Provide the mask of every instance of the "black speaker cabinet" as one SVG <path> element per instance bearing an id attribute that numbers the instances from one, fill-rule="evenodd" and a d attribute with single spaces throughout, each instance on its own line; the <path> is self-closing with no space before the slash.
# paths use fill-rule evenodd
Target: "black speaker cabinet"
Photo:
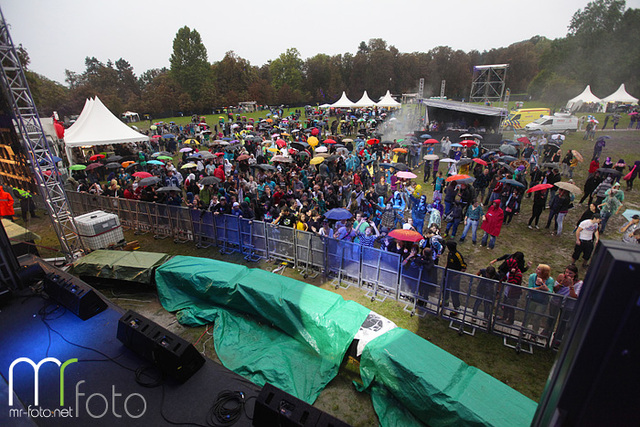
<path id="1" fill-rule="evenodd" d="M 127 347 L 145 359 L 151 362 L 167 375 L 182 383 L 186 381 L 204 365 L 205 361 L 204 357 L 197 351 L 193 345 L 141 315 L 129 309 L 119 320 L 117 332 L 117 338 Z"/>
<path id="2" fill-rule="evenodd" d="M 253 425 L 257 427 L 270 427 L 274 426 L 291 427 L 348 427 L 348 424 L 318 409 L 272 385 L 267 383 L 264 386 L 256 401 L 253 417 Z"/>
<path id="3" fill-rule="evenodd" d="M 640 246 L 605 240 L 598 246 L 580 294 L 575 315 L 568 335 L 563 338 L 563 343 L 540 401 L 532 426 L 640 426 L 640 342 L 638 328 L 640 324 Z"/>
<path id="4" fill-rule="evenodd" d="M 107 305 L 90 286 L 78 279 L 61 271 L 58 273 L 51 272 L 46 275 L 43 282 L 45 291 L 51 298 L 71 311 L 81 319 L 86 320 L 101 312 L 107 308 Z"/>

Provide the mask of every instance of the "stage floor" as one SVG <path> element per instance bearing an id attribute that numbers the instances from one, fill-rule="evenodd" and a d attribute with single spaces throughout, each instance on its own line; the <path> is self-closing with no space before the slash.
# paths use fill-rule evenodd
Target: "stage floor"
<path id="1" fill-rule="evenodd" d="M 148 425 L 152 426 L 171 425 L 162 415 L 172 422 L 206 425 L 209 411 L 220 392 L 226 390 L 243 392 L 248 400 L 235 426 L 250 426 L 255 402 L 261 388 L 208 358 L 201 369 L 183 385 L 167 379 L 161 387 L 146 388 L 136 382 L 135 369 L 151 365 L 126 348 L 116 337 L 117 324 L 124 311 L 104 298 L 109 305 L 107 309 L 90 319 L 83 321 L 67 310 L 38 296 L 27 291 L 13 297 L 11 301 L 0 309 L 0 340 L 2 347 L 0 354 L 0 373 L 4 380 L 0 384 L 0 425 L 24 425 L 79 426 Z M 36 365 L 47 357 L 55 358 L 63 364 L 70 359 L 76 358 L 79 362 L 71 363 L 64 369 L 62 386 L 64 402 L 61 402 L 61 370 L 55 363 L 47 362 L 40 365 L 38 391 L 39 405 L 35 406 L 34 368 L 26 362 L 16 364 L 13 371 L 14 406 L 9 406 L 10 366 L 17 358 L 28 358 Z"/>

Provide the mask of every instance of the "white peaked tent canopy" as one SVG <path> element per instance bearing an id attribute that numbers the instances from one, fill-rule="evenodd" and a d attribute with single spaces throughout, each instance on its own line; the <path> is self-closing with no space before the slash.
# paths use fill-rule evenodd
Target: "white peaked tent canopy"
<path id="1" fill-rule="evenodd" d="M 93 99 L 87 99 L 82 112 L 77 120 L 65 133 L 64 141 L 66 147 L 92 146 L 125 143 L 144 142 L 149 140 L 149 137 L 134 130 L 125 124 L 107 109 L 97 96 Z"/>
<path id="2" fill-rule="evenodd" d="M 354 104 L 351 100 L 350 101 L 346 95 L 345 91 L 343 91 L 340 99 L 331 105 L 332 108 L 350 108 L 354 106 Z"/>
<path id="3" fill-rule="evenodd" d="M 354 107 L 371 107 L 376 106 L 376 103 L 370 99 L 368 95 L 366 89 L 360 99 L 360 100 L 354 103 Z"/>
<path id="4" fill-rule="evenodd" d="M 599 103 L 602 101 L 591 92 L 590 85 L 587 85 L 583 92 L 579 95 L 574 98 L 570 99 L 567 104 L 567 108 L 570 109 L 572 105 L 580 102 L 583 103 Z"/>
<path id="5" fill-rule="evenodd" d="M 638 99 L 628 94 L 625 88 L 625 84 L 623 82 L 617 90 L 617 91 L 607 97 L 603 98 L 602 101 L 608 103 L 612 102 L 627 103 L 633 104 L 638 103 Z"/>
<path id="6" fill-rule="evenodd" d="M 379 107 L 400 107 L 401 103 L 398 102 L 393 99 L 391 95 L 389 90 L 388 89 L 385 95 L 384 95 L 376 105 Z"/>

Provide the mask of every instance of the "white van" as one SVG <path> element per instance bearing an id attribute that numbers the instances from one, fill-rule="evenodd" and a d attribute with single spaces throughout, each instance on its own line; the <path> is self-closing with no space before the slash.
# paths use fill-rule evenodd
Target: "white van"
<path id="1" fill-rule="evenodd" d="M 544 116 L 526 125 L 525 130 L 529 132 L 539 130 L 548 133 L 561 133 L 576 132 L 578 128 L 578 118 L 568 113 L 556 113 L 552 116 Z"/>

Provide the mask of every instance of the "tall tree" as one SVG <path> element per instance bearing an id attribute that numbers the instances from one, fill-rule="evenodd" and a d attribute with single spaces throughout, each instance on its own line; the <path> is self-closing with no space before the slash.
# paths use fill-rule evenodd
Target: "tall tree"
<path id="1" fill-rule="evenodd" d="M 207 58 L 207 53 L 206 48 L 202 42 L 200 34 L 195 29 L 191 30 L 188 26 L 184 26 L 183 28 L 179 29 L 173 41 L 173 52 L 170 58 L 170 62 L 171 66 L 170 71 L 171 75 L 187 94 L 191 97 L 192 101 L 197 103 L 200 91 L 204 83 L 210 76 L 210 67 Z"/>
<path id="2" fill-rule="evenodd" d="M 299 51 L 295 48 L 289 48 L 270 64 L 270 72 L 272 77 L 272 81 L 275 89 L 280 90 L 285 84 L 289 87 L 281 93 L 293 93 L 290 91 L 301 90 L 304 77 L 303 68 L 304 63 L 300 57 Z"/>

